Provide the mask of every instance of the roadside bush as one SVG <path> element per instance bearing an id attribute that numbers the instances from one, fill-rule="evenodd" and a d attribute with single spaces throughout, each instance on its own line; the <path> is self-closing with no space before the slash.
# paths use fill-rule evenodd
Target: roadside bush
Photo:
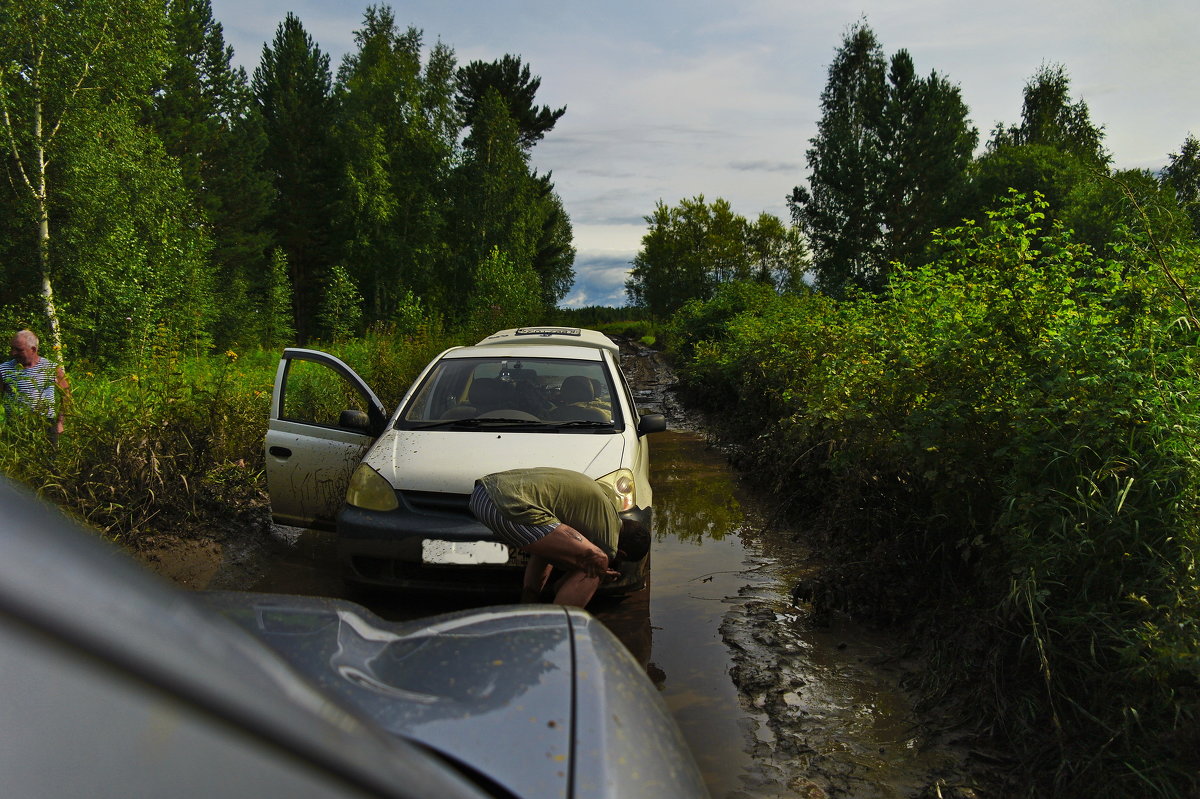
<path id="1" fill-rule="evenodd" d="M 934 244 L 939 260 L 921 268 L 898 267 L 888 295 L 835 301 L 819 296 L 770 297 L 747 286 L 725 286 L 710 302 L 687 304 L 672 321 L 681 381 L 694 398 L 716 410 L 740 448 L 744 466 L 774 487 L 782 505 L 825 522 L 836 578 L 847 582 L 885 619 L 918 617 L 933 668 L 924 686 L 931 698 L 952 687 L 974 692 L 974 704 L 1022 755 L 1034 793 L 1070 796 L 1188 795 L 1196 790 L 1200 672 L 1200 505 L 1198 327 L 1188 291 L 1197 284 L 1197 253 L 1183 246 L 1162 256 L 1129 232 L 1111 246 L 1120 259 L 1103 259 L 1058 228 L 1043 229 L 1045 203 L 1014 199 L 983 222 L 942 232 Z"/>
<path id="2" fill-rule="evenodd" d="M 199 358 L 160 348 L 120 370 L 71 372 L 72 397 L 64 435 L 56 449 L 49 446 L 42 423 L 22 424 L 21 413 L 0 428 L 0 470 L 91 525 L 107 537 L 136 547 L 142 537 L 157 532 L 212 534 L 248 510 L 263 509 L 265 500 L 263 444 L 279 352 L 272 351 L 227 352 Z M 439 351 L 462 340 L 444 331 L 436 318 L 416 327 L 412 334 L 400 339 L 386 329 L 374 329 L 364 336 L 331 346 L 313 345 L 341 357 L 369 383 L 389 410 L 394 408 L 420 369 Z"/>
<path id="3" fill-rule="evenodd" d="M 7 475 L 25 483 L 114 539 L 127 541 L 152 529 L 165 530 L 186 523 L 204 510 L 205 502 L 247 502 L 256 497 L 262 466 L 262 435 L 269 406 L 274 357 L 256 353 L 244 359 L 232 351 L 208 358 L 182 358 L 176 353 L 156 353 L 120 372 L 71 374 L 72 396 L 64 434 L 57 449 L 47 446 L 44 431 L 7 428 L 0 444 L 0 466 Z"/>

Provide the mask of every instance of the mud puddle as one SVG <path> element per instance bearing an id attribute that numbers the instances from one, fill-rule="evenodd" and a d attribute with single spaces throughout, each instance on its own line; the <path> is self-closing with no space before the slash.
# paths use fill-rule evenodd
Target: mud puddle
<path id="1" fill-rule="evenodd" d="M 948 735 L 939 735 L 914 711 L 901 683 L 909 666 L 896 657 L 899 642 L 835 614 L 820 625 L 791 599 L 791 587 L 815 567 L 790 531 L 771 523 L 771 498 L 755 496 L 741 485 L 722 452 L 708 445 L 669 389 L 674 377 L 656 353 L 640 349 L 622 359 L 643 409 L 666 413 L 674 429 L 651 438 L 655 515 L 650 588 L 617 602 L 595 602 L 589 609 L 618 635 L 656 683 L 689 742 L 714 799 L 756 799 L 770 797 L 970 797 L 984 795 L 969 786 L 966 748 Z M 168 547 L 149 565 L 163 573 L 180 566 L 179 581 L 194 588 L 215 587 L 351 598 L 387 619 L 406 619 L 480 604 L 480 599 L 445 600 L 413 595 L 348 595 L 337 572 L 335 538 L 330 534 L 275 527 L 271 544 L 230 571 L 226 562 L 214 579 L 203 563 L 220 549 L 197 551 L 181 565 L 175 564 Z M 493 601 L 516 601 L 516 577 L 513 594 Z"/>
<path id="2" fill-rule="evenodd" d="M 589 609 L 617 635 L 645 667 L 683 731 L 715 799 L 798 796 L 910 797 L 953 771 L 957 753 L 943 746 L 928 746 L 899 682 L 903 670 L 888 667 L 889 641 L 836 617 L 827 629 L 814 628 L 803 610 L 792 605 L 789 591 L 795 575 L 805 567 L 802 555 L 791 557 L 790 531 L 766 527 L 763 510 L 739 485 L 723 454 L 694 432 L 670 431 L 654 436 L 652 453 L 656 537 L 651 554 L 651 588 L 619 601 L 596 601 Z M 337 570 L 333 535 L 276 527 L 282 553 L 251 590 L 346 597 Z M 423 595 L 349 595 L 383 617 L 398 620 L 479 605 L 480 599 L 436 599 Z M 494 601 L 515 601 L 515 595 Z"/>

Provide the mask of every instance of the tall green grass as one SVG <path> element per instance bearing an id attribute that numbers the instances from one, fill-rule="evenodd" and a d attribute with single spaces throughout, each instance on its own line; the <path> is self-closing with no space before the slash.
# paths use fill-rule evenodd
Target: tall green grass
<path id="1" fill-rule="evenodd" d="M 1179 248 L 1166 260 L 1132 235 L 1120 244 L 1121 261 L 1104 260 L 1057 230 L 1041 230 L 1041 207 L 1017 201 L 984 223 L 946 232 L 937 243 L 942 256 L 927 268 L 898 270 L 888 295 L 836 301 L 821 296 L 779 297 L 754 286 L 727 286 L 711 302 L 687 305 L 672 322 L 682 383 L 696 401 L 717 410 L 747 469 L 775 488 L 780 502 L 825 532 L 834 576 L 885 620 L 912 622 L 932 664 L 922 686 L 931 701 L 966 692 L 985 723 L 1020 753 L 1031 796 L 1195 796 L 1200 758 L 1200 456 L 1200 335 L 1188 292 L 1200 285 L 1197 252 Z"/>
<path id="2" fill-rule="evenodd" d="M 264 439 L 279 352 L 231 351 L 200 357 L 154 349 L 138 362 L 106 370 L 70 372 L 71 394 L 65 432 L 56 448 L 49 445 L 44 424 L 18 413 L 0 427 L 0 469 L 111 538 L 134 547 L 143 536 L 158 532 L 194 534 L 225 527 L 241 513 L 257 508 L 265 520 Z M 418 372 L 438 351 L 460 342 L 456 335 L 433 328 L 398 337 L 387 331 L 374 331 L 359 339 L 337 344 L 312 344 L 346 361 L 372 386 L 390 412 Z"/>

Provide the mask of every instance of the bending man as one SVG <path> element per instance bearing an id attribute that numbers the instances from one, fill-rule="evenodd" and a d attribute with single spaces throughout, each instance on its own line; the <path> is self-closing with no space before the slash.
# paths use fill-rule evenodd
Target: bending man
<path id="1" fill-rule="evenodd" d="M 640 561 L 649 551 L 649 532 L 639 522 L 619 518 L 616 495 L 610 488 L 578 472 L 551 467 L 537 467 L 494 473 L 477 480 L 470 502 L 470 511 L 504 543 L 531 555 L 525 571 L 521 601 L 538 602 L 555 565 L 567 572 L 556 586 L 555 603 L 585 607 L 603 580 L 613 579 L 619 574 L 613 568 L 619 560 Z"/>

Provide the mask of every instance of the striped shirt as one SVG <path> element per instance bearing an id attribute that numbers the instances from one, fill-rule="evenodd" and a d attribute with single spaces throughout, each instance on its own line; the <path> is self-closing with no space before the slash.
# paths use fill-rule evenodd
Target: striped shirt
<path id="1" fill-rule="evenodd" d="M 531 534 L 536 535 L 548 525 L 551 530 L 561 522 L 572 527 L 611 557 L 616 552 L 621 526 L 615 493 L 607 485 L 597 482 L 581 473 L 553 467 L 536 467 L 512 470 L 486 475 L 478 480 L 501 518 L 526 528 Z"/>
<path id="2" fill-rule="evenodd" d="M 0 386 L 3 392 L 6 408 L 11 408 L 16 404 L 24 405 L 38 413 L 52 419 L 56 417 L 57 401 L 57 378 L 58 364 L 40 356 L 38 362 L 29 367 L 24 367 L 15 358 L 0 364 Z"/>

